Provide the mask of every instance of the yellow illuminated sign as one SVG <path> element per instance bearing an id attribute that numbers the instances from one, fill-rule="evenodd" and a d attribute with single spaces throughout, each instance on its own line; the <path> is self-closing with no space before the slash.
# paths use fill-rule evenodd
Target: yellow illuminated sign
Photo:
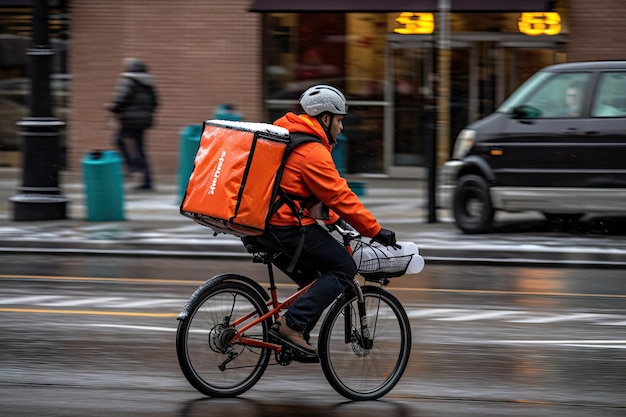
<path id="1" fill-rule="evenodd" d="M 395 20 L 404 27 L 394 29 L 394 32 L 401 34 L 429 34 L 433 33 L 435 25 L 433 13 L 422 13 L 402 12 Z"/>
<path id="2" fill-rule="evenodd" d="M 522 13 L 518 21 L 518 27 L 521 33 L 532 36 L 545 35 L 554 35 L 559 34 L 562 28 L 560 15 L 556 12 L 537 13 Z"/>

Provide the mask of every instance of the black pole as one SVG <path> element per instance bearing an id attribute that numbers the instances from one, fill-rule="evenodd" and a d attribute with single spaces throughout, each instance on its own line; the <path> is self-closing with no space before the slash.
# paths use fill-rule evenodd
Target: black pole
<path id="1" fill-rule="evenodd" d="M 64 123 L 52 116 L 52 98 L 50 88 L 50 77 L 51 63 L 54 52 L 49 45 L 48 36 L 48 19 L 47 0 L 33 0 L 32 46 L 26 51 L 29 58 L 29 74 L 31 82 L 30 115 L 18 122 L 21 138 L 22 164 L 22 184 L 17 189 L 17 194 L 10 198 L 14 211 L 14 220 L 46 220 L 65 219 L 68 199 L 61 195 L 59 184 L 59 131 Z"/>
<path id="2" fill-rule="evenodd" d="M 427 142 L 427 148 L 426 150 L 428 162 L 428 180 L 427 187 L 428 195 L 427 214 L 428 212 L 427 221 L 429 223 L 438 223 L 436 205 L 437 195 L 436 191 L 438 170 L 437 169 L 437 149 L 438 145 L 437 136 L 438 132 L 437 125 L 438 109 L 436 105 L 432 115 L 433 119 L 429 128 L 429 139 Z"/>
<path id="3" fill-rule="evenodd" d="M 436 133 L 433 135 L 432 146 L 430 150 L 429 183 L 428 188 L 429 194 L 428 223 L 437 223 L 436 202 L 437 198 L 436 194 L 436 190 L 438 175 L 437 169 L 439 161 L 438 155 L 440 146 L 447 150 L 449 143 L 450 111 L 450 88 L 449 84 L 450 72 L 450 33 L 449 22 L 450 0 L 438 0 L 438 11 L 436 45 L 436 56 L 438 80 L 437 93 Z"/>
<path id="4" fill-rule="evenodd" d="M 427 119 L 428 121 L 426 133 L 425 152 L 427 163 L 427 223 L 437 223 L 436 198 L 437 159 L 438 111 L 438 100 L 436 100 Z M 433 63 L 437 62 L 438 53 L 435 45 L 433 45 L 432 52 Z M 432 68 L 427 69 L 432 73 L 437 73 L 437 68 L 435 63 Z M 438 89 L 433 90 L 438 94 Z"/>

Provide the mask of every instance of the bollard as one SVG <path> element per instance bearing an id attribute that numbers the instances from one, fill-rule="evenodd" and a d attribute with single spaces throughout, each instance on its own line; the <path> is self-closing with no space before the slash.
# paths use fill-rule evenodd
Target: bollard
<path id="1" fill-rule="evenodd" d="M 124 193 L 121 164 L 121 159 L 119 155 L 116 151 L 108 150 L 93 150 L 84 155 L 82 162 L 83 177 L 86 196 L 87 218 L 90 221 L 113 221 L 124 220 Z"/>
<path id="2" fill-rule="evenodd" d="M 190 176 L 193 170 L 195 157 L 198 150 L 201 138 L 203 125 L 188 125 L 181 131 L 180 138 L 179 169 L 179 193 L 180 201 L 182 201 L 184 197 L 189 179 Z"/>

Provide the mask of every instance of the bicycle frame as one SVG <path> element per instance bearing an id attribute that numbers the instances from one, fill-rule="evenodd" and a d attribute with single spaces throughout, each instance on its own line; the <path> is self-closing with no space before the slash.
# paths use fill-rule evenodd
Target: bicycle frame
<path id="1" fill-rule="evenodd" d="M 279 313 L 284 309 L 288 308 L 302 295 L 306 292 L 315 281 L 312 282 L 305 287 L 299 290 L 283 301 L 279 301 L 271 261 L 266 264 L 268 264 L 268 268 L 270 283 L 270 290 L 271 299 L 267 303 L 269 311 L 263 315 L 253 320 L 242 327 L 237 329 L 237 334 L 234 335 L 230 343 L 237 343 L 251 346 L 271 349 L 280 352 L 282 348 L 282 345 L 274 343 L 261 341 L 257 339 L 249 338 L 244 336 L 245 331 L 274 316 L 275 320 L 279 318 Z M 235 327 L 251 318 L 254 313 L 250 313 L 234 321 L 231 325 Z"/>
<path id="2" fill-rule="evenodd" d="M 283 301 L 279 301 L 272 263 L 271 259 L 265 259 L 268 269 L 268 275 L 270 282 L 270 299 L 266 304 L 269 309 L 267 313 L 253 320 L 240 328 L 236 327 L 248 320 L 255 314 L 253 312 L 239 318 L 230 324 L 238 330 L 231 340 L 231 343 L 263 348 L 267 348 L 281 353 L 282 348 L 282 344 L 267 342 L 245 336 L 245 331 L 257 325 L 273 316 L 276 321 L 279 317 L 279 314 L 282 310 L 287 309 L 315 283 L 315 280 Z M 352 283 L 355 291 L 358 297 L 358 307 L 361 324 L 361 342 L 364 348 L 371 348 L 373 342 L 370 337 L 365 311 L 365 306 L 363 294 L 360 285 L 356 279 Z M 346 342 L 349 342 L 352 336 L 351 331 L 350 314 L 346 314 Z"/>

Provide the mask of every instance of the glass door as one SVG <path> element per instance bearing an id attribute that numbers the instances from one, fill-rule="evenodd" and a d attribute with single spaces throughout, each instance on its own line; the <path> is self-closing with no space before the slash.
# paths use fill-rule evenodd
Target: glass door
<path id="1" fill-rule="evenodd" d="M 395 172 L 404 167 L 425 167 L 428 162 L 426 153 L 427 141 L 432 139 L 436 134 L 437 118 L 437 94 L 438 82 L 436 63 L 436 50 L 431 42 L 402 41 L 393 43 L 390 48 L 392 61 L 390 70 L 393 93 L 389 101 L 392 103 L 393 133 L 391 140 L 393 144 L 391 164 Z M 477 113 L 479 104 L 477 98 L 480 88 L 479 81 L 480 77 L 475 64 L 476 56 L 473 44 L 455 42 L 451 51 L 450 76 L 450 136 L 449 141 L 451 150 L 454 143 L 454 139 L 460 130 L 468 124 L 471 116 Z"/>
<path id="2" fill-rule="evenodd" d="M 450 74 L 450 114 L 449 145 L 450 158 L 457 135 L 470 121 L 470 115 L 474 115 L 478 106 L 478 98 L 479 88 L 478 81 L 480 77 L 477 71 L 475 63 L 475 52 L 472 45 L 459 45 L 454 43 L 451 51 Z"/>
<path id="3" fill-rule="evenodd" d="M 436 121 L 435 116 L 436 93 L 433 75 L 433 52 L 431 43 L 409 42 L 395 42 L 391 47 L 390 83 L 393 87 L 391 94 L 393 128 L 391 165 L 395 167 L 413 167 L 426 165 L 424 139 L 430 135 Z"/>

